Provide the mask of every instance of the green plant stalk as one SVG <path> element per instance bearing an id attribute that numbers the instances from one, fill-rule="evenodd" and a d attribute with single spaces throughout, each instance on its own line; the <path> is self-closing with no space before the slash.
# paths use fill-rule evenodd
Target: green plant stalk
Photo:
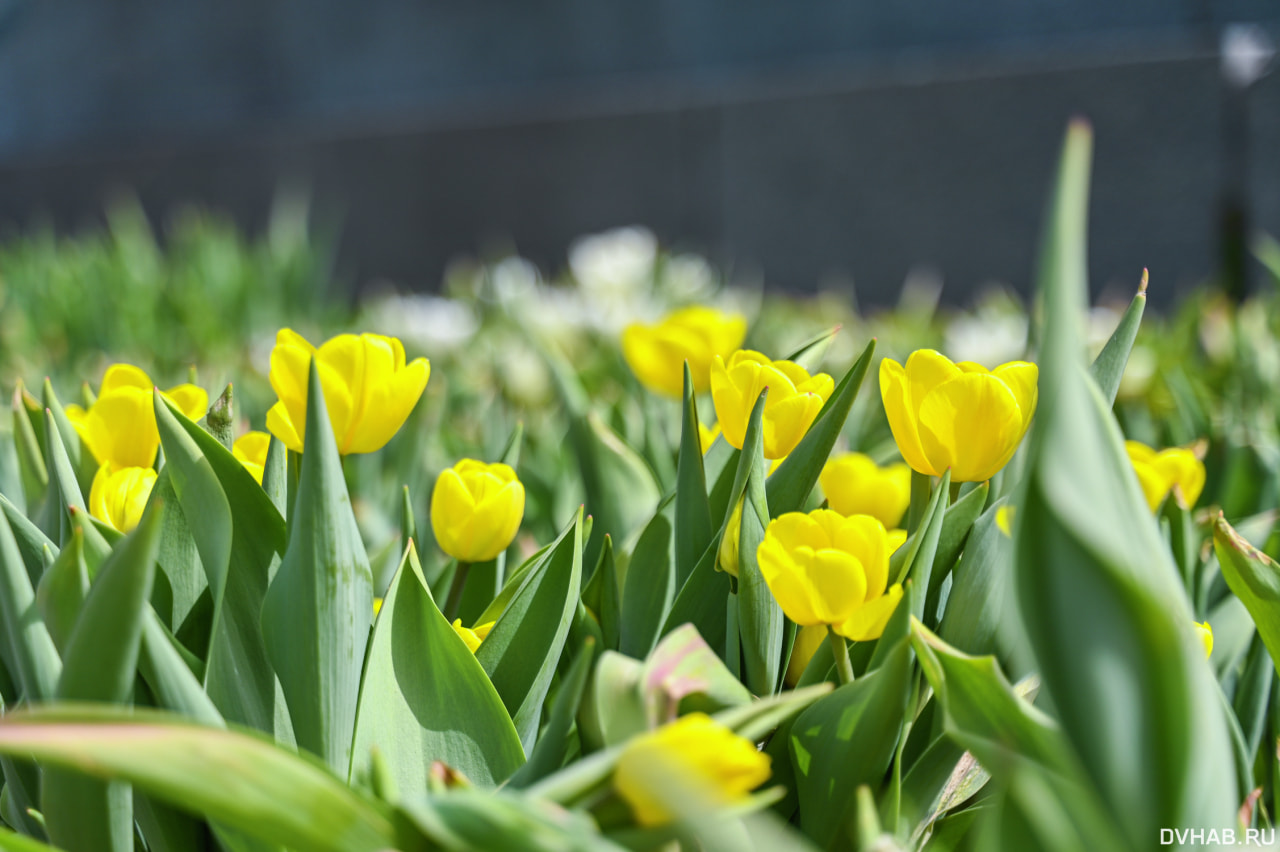
<path id="1" fill-rule="evenodd" d="M 830 644 L 835 658 L 837 672 L 841 685 L 852 683 L 855 678 L 850 660 L 846 639 L 836 632 L 833 625 L 827 625 L 830 638 Z"/>
<path id="2" fill-rule="evenodd" d="M 456 618 L 469 571 L 472 563 L 459 561 L 457 565 L 446 601 L 444 612 L 446 618 L 451 621 Z"/>

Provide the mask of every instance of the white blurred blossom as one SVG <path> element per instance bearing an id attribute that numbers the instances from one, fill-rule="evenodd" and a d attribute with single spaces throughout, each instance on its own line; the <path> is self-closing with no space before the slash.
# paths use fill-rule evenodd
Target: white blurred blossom
<path id="1" fill-rule="evenodd" d="M 585 292 L 596 294 L 630 292 L 650 282 L 657 257 L 657 241 L 653 233 L 643 227 L 631 226 L 579 238 L 571 246 L 569 252 L 569 264 L 574 277 Z"/>
<path id="2" fill-rule="evenodd" d="M 951 320 L 945 331 L 946 352 L 953 361 L 972 361 L 991 369 L 1005 363 L 1023 358 L 1027 344 L 1028 322 L 1025 314 L 1006 311 L 981 310 L 975 314 L 962 314 Z"/>
<path id="3" fill-rule="evenodd" d="M 430 295 L 416 294 L 407 296 L 395 295 L 385 296 L 367 306 L 368 324 L 377 333 L 400 338 L 411 349 L 433 353 L 455 350 L 470 340 L 478 328 L 478 320 L 471 307 L 457 300 Z"/>

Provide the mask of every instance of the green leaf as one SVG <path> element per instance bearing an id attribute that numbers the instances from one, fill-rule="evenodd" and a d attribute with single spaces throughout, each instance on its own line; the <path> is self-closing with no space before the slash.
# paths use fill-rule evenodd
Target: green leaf
<path id="1" fill-rule="evenodd" d="M 138 661 L 138 673 L 151 692 L 157 706 L 170 710 L 205 725 L 213 727 L 225 727 L 223 718 L 203 688 L 200 680 L 184 659 L 177 643 L 154 612 L 150 609 L 145 617 Z"/>
<path id="2" fill-rule="evenodd" d="M 600 626 L 603 642 L 603 649 L 615 650 L 619 647 L 621 630 L 621 599 L 617 571 L 613 556 L 612 537 L 605 536 L 599 559 L 591 578 L 585 583 L 582 598 L 583 603 L 597 619 Z"/>
<path id="3" fill-rule="evenodd" d="M 720 534 L 717 534 L 699 561 L 672 603 L 659 635 L 666 635 L 682 624 L 692 623 L 700 634 L 719 655 L 724 655 L 726 646 L 726 602 L 729 598 L 731 586 L 729 575 L 717 569 Z"/>
<path id="4" fill-rule="evenodd" d="M 499 696 L 472 653 L 442 615 L 430 595 L 414 546 L 409 545 L 388 591 L 373 631 L 358 704 L 350 778 L 364 777 L 369 771 L 370 749 L 379 749 L 398 788 L 408 791 L 425 790 L 432 761 L 441 760 L 479 785 L 489 787 L 501 782 L 525 762 L 518 735 Z"/>
<path id="5" fill-rule="evenodd" d="M 69 538 L 72 525 L 69 514 L 70 507 L 87 512 L 85 501 L 79 486 L 74 467 L 59 434 L 51 412 L 45 411 L 45 433 L 49 459 L 49 507 L 58 519 L 59 545 L 64 545 Z"/>
<path id="6" fill-rule="evenodd" d="M 675 496 L 675 590 L 679 589 L 687 579 L 714 536 L 714 531 L 703 460 L 697 409 L 688 362 L 684 366 L 684 387 L 681 434 L 677 470 Z"/>
<path id="7" fill-rule="evenodd" d="M 42 404 L 52 417 L 62 444 L 66 451 L 81 489 L 88 488 L 98 468 L 97 462 L 67 417 L 64 409 L 55 393 L 50 379 L 46 377 L 42 384 Z"/>
<path id="8" fill-rule="evenodd" d="M 673 521 L 676 510 L 676 501 L 669 497 L 645 527 L 638 539 L 632 552 L 623 562 L 625 579 L 622 596 L 619 647 L 623 653 L 638 659 L 646 656 L 660 636 L 659 632 L 675 594 L 676 575 Z"/>
<path id="9" fill-rule="evenodd" d="M 401 804 L 402 812 L 432 844 L 431 849 L 466 850 L 501 850 L 505 852 L 623 852 L 623 848 L 615 845 L 599 834 L 593 820 L 585 814 L 565 811 L 532 798 L 487 793 L 475 790 L 457 789 L 443 795 L 416 797 Z"/>
<path id="10" fill-rule="evenodd" d="M 23 836 L 0 826 L 0 850 L 7 852 L 60 852 L 56 848 L 29 837 Z"/>
<path id="11" fill-rule="evenodd" d="M 47 546 L 56 557 L 60 547 L 46 536 L 42 530 L 33 523 L 8 499 L 0 494 L 0 509 L 10 526 L 12 534 L 32 585 L 37 585 L 44 570 L 44 551 Z"/>
<path id="12" fill-rule="evenodd" d="M 1202 649 L 1192 629 L 1192 612 L 1174 564 L 1143 497 L 1109 406 L 1083 372 L 1080 324 L 1086 301 L 1086 214 L 1091 135 L 1088 125 L 1077 121 L 1068 132 L 1041 265 L 1040 286 L 1045 312 L 1039 403 L 1026 457 L 1024 493 L 1017 515 L 1015 572 L 1021 615 L 1048 694 L 1061 719 L 1063 732 L 1133 847 L 1147 848 L 1162 826 L 1232 825 L 1239 802 L 1228 729 Z"/>
<path id="13" fill-rule="evenodd" d="M 174 448 L 172 438 L 166 455 L 179 458 L 175 464 L 172 458 L 160 472 L 151 493 L 150 502 L 164 501 L 167 507 L 158 561 L 164 583 L 169 591 L 168 600 L 157 602 L 157 610 L 169 628 L 179 633 L 187 621 L 199 607 L 211 606 L 211 600 L 201 600 L 211 596 L 209 582 L 191 526 L 188 522 L 182 501 L 175 490 L 171 478 L 183 465 L 181 459 L 192 457 L 192 452 L 184 453 Z M 199 523 L 202 529 L 217 523 L 230 523 L 226 518 L 229 507 L 224 511 L 218 505 L 217 522 L 201 516 Z M 208 473 L 196 476 L 208 480 Z M 187 500 L 195 509 L 193 497 Z M 218 539 L 219 550 L 224 541 Z M 224 570 L 219 565 L 218 574 Z M 158 416 L 158 424 L 164 418 Z"/>
<path id="14" fill-rule="evenodd" d="M 289 503 L 288 491 L 288 451 L 284 444 L 273 435 L 270 440 L 263 473 L 262 489 L 282 519 L 286 516 Z"/>
<path id="15" fill-rule="evenodd" d="M 71 539 L 59 553 L 48 570 L 42 576 L 36 592 L 36 602 L 49 633 L 60 653 L 64 651 L 90 587 L 90 578 L 84 552 L 84 530 L 78 527 L 73 529 Z"/>
<path id="16" fill-rule="evenodd" d="M 595 640 L 588 636 L 574 660 L 553 704 L 546 730 L 541 734 L 527 763 L 513 775 L 506 786 L 512 789 L 524 788 L 559 769 L 571 754 L 572 728 L 583 699 L 595 654 Z"/>
<path id="17" fill-rule="evenodd" d="M 1009 633 L 1007 624 L 1015 617 L 1012 568 L 1012 541 L 996 524 L 995 517 L 1001 506 L 1006 505 L 1002 502 L 987 510 L 975 523 L 959 561 L 953 571 L 953 583 L 938 630 L 939 635 L 950 644 L 970 654 L 983 655 L 1005 650 L 1004 645 L 1012 643 L 1000 641 Z"/>
<path id="18" fill-rule="evenodd" d="M 752 694 L 726 667 L 724 662 L 708 645 L 692 624 L 685 624 L 668 633 L 640 667 L 637 685 L 642 694 L 648 728 L 654 728 L 674 720 L 677 714 L 696 712 L 714 713 L 724 709 L 746 705 L 752 701 Z"/>
<path id="19" fill-rule="evenodd" d="M 372 574 L 349 499 L 334 435 L 324 402 L 317 361 L 313 358 L 310 366 L 305 445 L 288 549 L 262 604 L 262 630 L 266 648 L 283 688 L 298 745 L 321 757 L 336 772 L 346 774 L 351 761 L 352 739 L 361 673 L 372 620 Z"/>
<path id="20" fill-rule="evenodd" d="M 800 822 L 806 834 L 823 847 L 829 847 L 849 821 L 853 811 L 855 789 L 862 784 L 873 784 L 878 788 L 894 756 L 908 701 L 912 668 L 911 648 L 902 640 L 879 669 L 839 688 L 809 707 L 792 723 L 789 743 L 800 806 Z"/>
<path id="21" fill-rule="evenodd" d="M 293 733 L 276 678 L 268 658 L 260 617 L 272 565 L 285 546 L 285 525 L 265 493 L 233 455 L 162 396 L 156 396 L 156 419 L 172 484 L 198 548 L 213 600 L 212 626 L 204 675 L 205 688 L 222 716 L 229 721 L 273 733 L 278 741 L 291 742 Z"/>
<path id="22" fill-rule="evenodd" d="M 538 733 L 542 708 L 578 606 L 584 543 L 582 513 L 580 508 L 570 537 L 567 530 L 551 549 L 545 562 L 527 576 L 475 654 L 488 675 L 512 718 L 526 754 L 531 753 Z"/>
<path id="23" fill-rule="evenodd" d="M 14 450 L 17 457 L 25 504 L 32 517 L 48 520 L 47 505 L 49 476 L 41 444 L 23 400 L 24 390 L 19 380 L 12 402 Z M 42 523 L 43 528 L 48 529 L 47 523 Z"/>
<path id="24" fill-rule="evenodd" d="M 1280 565 L 1239 535 L 1220 513 L 1215 519 L 1213 532 L 1214 548 L 1222 574 L 1231 590 L 1247 609 L 1273 661 L 1280 660 Z"/>
<path id="25" fill-rule="evenodd" d="M 872 358 L 876 342 L 873 338 L 833 391 L 804 437 L 793 451 L 769 477 L 767 485 L 767 502 L 773 517 L 787 512 L 799 510 L 814 487 L 844 425 Z"/>
<path id="26" fill-rule="evenodd" d="M 907 541 L 890 558 L 890 574 L 894 582 L 903 583 L 910 579 L 921 593 L 929 587 L 933 567 L 948 510 L 947 503 L 950 484 L 950 469 L 947 469 L 936 485 L 918 526 Z M 927 596 L 918 592 L 911 599 L 912 615 L 922 619 L 925 609 Z"/>
<path id="27" fill-rule="evenodd" d="M 1145 308 L 1148 273 L 1144 268 L 1138 291 L 1109 339 L 1090 367 L 1090 373 L 1108 404 L 1114 404 L 1128 359 L 1137 336 Z"/>
<path id="28" fill-rule="evenodd" d="M 810 338 L 795 349 L 783 359 L 797 363 L 811 373 L 819 367 L 832 342 L 841 330 L 841 326 L 837 325 Z"/>
<path id="29" fill-rule="evenodd" d="M 30 701 L 47 700 L 54 696 L 61 668 L 60 658 L 51 637 L 37 610 L 34 590 L 6 515 L 0 513 L 0 625 L 2 625 L 6 665 Z"/>
<path id="30" fill-rule="evenodd" d="M 138 652 L 153 581 L 163 507 L 153 507 L 144 515 L 136 530 L 118 545 L 100 569 L 67 643 L 56 695 L 59 701 L 98 701 L 122 704 L 129 703 L 137 670 Z M 51 841 L 72 852 L 106 849 L 133 850 L 133 825 L 131 792 L 127 785 L 87 778 L 78 773 L 49 767 L 43 777 L 42 809 Z"/>
<path id="31" fill-rule="evenodd" d="M 746 469 L 738 547 L 738 602 L 737 617 L 746 685 L 756 695 L 770 695 L 778 690 L 784 668 L 783 646 L 786 629 L 784 617 L 757 564 L 756 554 L 770 519 L 770 511 L 766 496 L 767 463 L 763 454 L 763 412 L 767 388 L 756 402 L 747 426 L 740 463 L 740 475 Z"/>
<path id="32" fill-rule="evenodd" d="M 951 573 L 964 547 L 974 523 L 984 508 L 990 489 L 989 482 L 983 482 L 947 507 L 929 579 L 929 593 L 924 612 L 928 614 L 928 621 L 937 622 L 937 607 L 943 582 Z"/>
<path id="33" fill-rule="evenodd" d="M 190 725 L 163 713 L 119 707 L 64 706 L 21 711 L 0 719 L 0 753 L 37 759 L 49 766 L 127 782 L 157 798 L 284 847 L 331 852 L 375 852 L 400 847 L 387 810 L 349 790 L 320 764 L 247 734 Z"/>

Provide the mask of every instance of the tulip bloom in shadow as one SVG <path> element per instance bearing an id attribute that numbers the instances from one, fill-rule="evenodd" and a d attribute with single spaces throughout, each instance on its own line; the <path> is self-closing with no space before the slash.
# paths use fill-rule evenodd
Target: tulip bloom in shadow
<path id="1" fill-rule="evenodd" d="M 425 357 L 406 363 L 403 346 L 398 339 L 374 334 L 341 334 L 316 348 L 291 329 L 280 329 L 272 354 L 269 379 L 280 400 L 267 412 L 267 429 L 293 451 L 303 452 L 309 363 L 316 358 L 329 418 L 342 455 L 374 452 L 382 448 L 403 425 L 427 386 L 430 368 Z"/>
<path id="2" fill-rule="evenodd" d="M 491 621 L 472 628 L 463 627 L 460 619 L 455 619 L 452 625 L 453 630 L 464 642 L 473 655 L 487 636 L 496 622 Z"/>
<path id="3" fill-rule="evenodd" d="M 637 823 L 643 826 L 655 826 L 669 822 L 674 817 L 663 804 L 663 796 L 655 792 L 656 784 L 665 776 L 687 783 L 691 792 L 706 796 L 709 806 L 730 804 L 741 799 L 771 776 L 771 758 L 757 749 L 754 744 L 702 713 L 695 711 L 655 730 L 638 736 L 627 743 L 619 757 L 614 776 L 614 788 L 631 807 Z"/>
<path id="4" fill-rule="evenodd" d="M 718 422 L 727 443 L 741 450 L 751 412 L 762 391 L 768 389 L 763 415 L 764 458 L 771 460 L 783 459 L 798 445 L 834 389 L 833 379 L 825 373 L 809 374 L 802 366 L 790 361 L 773 361 L 760 353 L 741 349 L 732 355 L 727 364 L 717 354 L 711 366 L 710 386 Z"/>
<path id="5" fill-rule="evenodd" d="M 261 485 L 263 477 L 266 459 L 270 443 L 270 434 L 258 431 L 250 431 L 236 440 L 232 448 L 233 455 L 255 479 Z"/>
<path id="6" fill-rule="evenodd" d="M 157 478 L 156 471 L 149 467 L 116 467 L 108 461 L 99 468 L 92 482 L 89 500 L 90 514 L 120 532 L 127 533 L 133 530 L 140 521 Z"/>
<path id="7" fill-rule="evenodd" d="M 909 506 L 911 479 L 910 467 L 901 463 L 880 467 L 869 457 L 860 453 L 848 453 L 828 460 L 820 475 L 819 483 L 831 509 L 842 515 L 866 514 L 878 518 L 889 530 L 898 527 Z"/>
<path id="8" fill-rule="evenodd" d="M 1171 491 L 1181 506 L 1189 508 L 1195 505 L 1204 487 L 1206 476 L 1205 466 L 1191 449 L 1174 448 L 1157 451 L 1137 441 L 1126 441 L 1126 449 L 1150 508 L 1154 513 Z"/>
<path id="9" fill-rule="evenodd" d="M 881 363 L 879 376 L 882 399 L 894 438 L 905 461 L 917 472 L 937 477 L 950 467 L 953 483 L 988 480 L 1009 462 L 1027 431 L 1036 407 L 1038 392 L 1038 367 L 1034 364 L 1020 361 L 1007 363 L 991 371 L 973 362 L 953 363 L 935 350 L 918 350 L 910 355 L 905 366 L 887 357 Z"/>
<path id="10" fill-rule="evenodd" d="M 745 336 L 746 322 L 744 317 L 701 306 L 691 306 L 673 312 L 655 325 L 631 324 L 622 333 L 622 347 L 624 358 L 641 383 L 651 391 L 679 399 L 683 393 L 683 364 L 688 361 L 695 392 L 705 392 L 710 384 L 710 371 L 713 357 L 727 356 L 740 346 Z"/>

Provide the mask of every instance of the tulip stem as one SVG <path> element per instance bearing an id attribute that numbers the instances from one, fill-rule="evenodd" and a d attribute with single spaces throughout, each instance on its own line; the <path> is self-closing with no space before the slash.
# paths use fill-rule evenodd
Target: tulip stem
<path id="1" fill-rule="evenodd" d="M 459 561 L 455 570 L 446 602 L 444 612 L 445 618 L 451 621 L 458 617 L 457 613 L 469 571 L 472 563 Z"/>
<path id="2" fill-rule="evenodd" d="M 913 470 L 911 479 L 910 498 L 907 531 L 914 532 L 921 522 L 929 502 L 933 486 L 931 476 Z"/>
<path id="3" fill-rule="evenodd" d="M 835 660 L 839 680 L 841 685 L 852 683 L 855 679 L 850 660 L 847 643 L 844 637 L 835 632 L 833 625 L 828 625 L 829 639 Z"/>

